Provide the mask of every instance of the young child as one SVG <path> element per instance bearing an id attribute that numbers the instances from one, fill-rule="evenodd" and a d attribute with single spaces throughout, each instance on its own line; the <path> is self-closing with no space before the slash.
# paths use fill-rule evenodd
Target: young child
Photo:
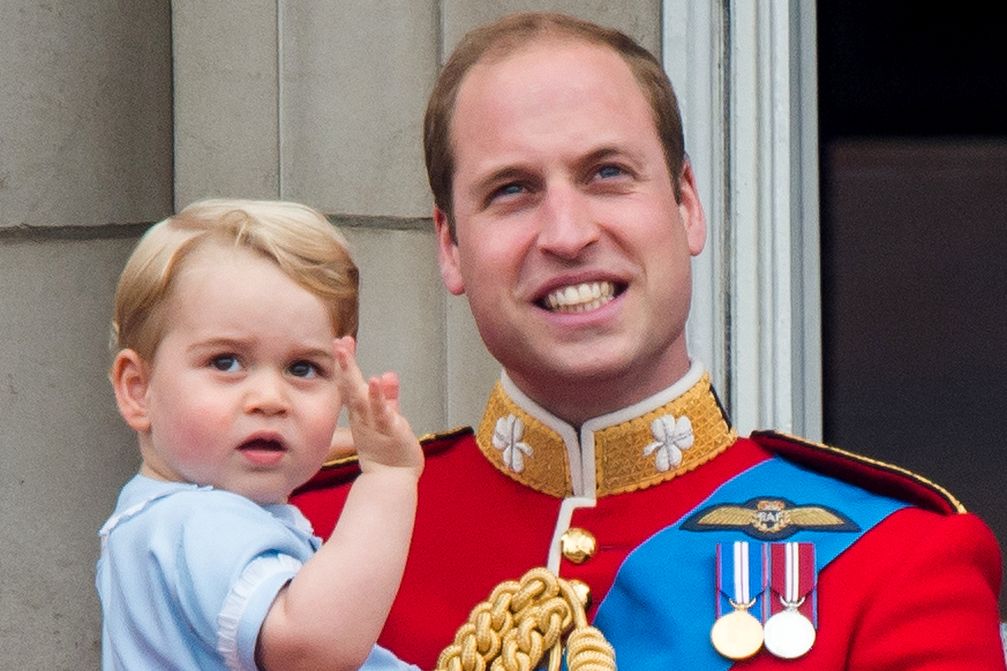
<path id="1" fill-rule="evenodd" d="M 121 415 L 138 436 L 142 466 L 121 491 L 114 514 L 100 531 L 102 547 L 96 582 L 103 609 L 103 665 L 105 669 L 285 669 L 410 668 L 374 644 L 399 585 L 411 534 L 423 457 L 415 436 L 397 409 L 398 381 L 391 373 L 365 382 L 354 360 L 354 338 L 357 322 L 357 271 L 340 236 L 321 214 L 298 204 L 260 201 L 203 201 L 158 224 L 145 234 L 127 263 L 117 288 L 113 329 L 117 352 L 110 375 Z M 318 470 L 329 452 L 341 406 L 345 404 L 361 471 L 330 540 L 322 545 L 305 518 L 286 501 L 289 494 Z"/>

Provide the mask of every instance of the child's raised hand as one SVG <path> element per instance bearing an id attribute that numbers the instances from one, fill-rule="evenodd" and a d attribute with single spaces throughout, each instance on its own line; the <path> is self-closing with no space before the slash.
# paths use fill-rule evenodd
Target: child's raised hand
<path id="1" fill-rule="evenodd" d="M 365 381 L 355 359 L 355 343 L 353 337 L 345 336 L 334 341 L 334 354 L 338 368 L 337 375 L 342 401 L 347 410 L 353 446 L 358 455 L 361 468 L 364 472 L 382 467 L 391 467 L 413 469 L 418 477 L 423 467 L 423 453 L 415 436 L 406 419 L 398 412 L 399 382 L 396 374 L 389 372 Z"/>

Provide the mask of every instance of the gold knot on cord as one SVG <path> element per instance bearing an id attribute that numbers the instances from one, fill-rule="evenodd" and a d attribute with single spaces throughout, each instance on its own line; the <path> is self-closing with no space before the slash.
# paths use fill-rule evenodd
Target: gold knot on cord
<path id="1" fill-rule="evenodd" d="M 530 671 L 538 667 L 544 656 L 548 654 L 548 671 L 560 670 L 565 642 L 568 671 L 612 671 L 616 670 L 614 650 L 598 629 L 588 625 L 584 607 L 571 584 L 544 568 L 536 568 L 529 571 L 518 581 L 506 581 L 497 586 L 487 600 L 477 605 L 472 611 L 467 622 L 458 629 L 453 643 L 443 650 L 437 662 L 437 671 Z"/>

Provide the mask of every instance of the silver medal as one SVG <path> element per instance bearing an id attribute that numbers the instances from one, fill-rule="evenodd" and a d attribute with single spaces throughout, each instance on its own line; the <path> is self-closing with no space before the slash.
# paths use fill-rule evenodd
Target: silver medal
<path id="1" fill-rule="evenodd" d="M 811 621 L 797 610 L 795 606 L 789 606 L 784 610 L 779 612 L 769 618 L 764 627 L 764 644 L 768 651 L 777 657 L 785 659 L 795 659 L 807 653 L 815 642 L 816 631 Z"/>

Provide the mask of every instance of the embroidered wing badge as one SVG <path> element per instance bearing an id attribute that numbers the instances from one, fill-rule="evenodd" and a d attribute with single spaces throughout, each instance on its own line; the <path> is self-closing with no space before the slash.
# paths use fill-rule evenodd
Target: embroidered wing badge
<path id="1" fill-rule="evenodd" d="M 694 531 L 736 530 L 756 539 L 773 541 L 785 539 L 802 530 L 833 532 L 859 531 L 860 527 L 843 513 L 827 506 L 815 504 L 797 505 L 787 499 L 770 497 L 757 497 L 740 504 L 724 504 L 708 506 L 688 517 L 681 525 L 681 529 Z"/>

